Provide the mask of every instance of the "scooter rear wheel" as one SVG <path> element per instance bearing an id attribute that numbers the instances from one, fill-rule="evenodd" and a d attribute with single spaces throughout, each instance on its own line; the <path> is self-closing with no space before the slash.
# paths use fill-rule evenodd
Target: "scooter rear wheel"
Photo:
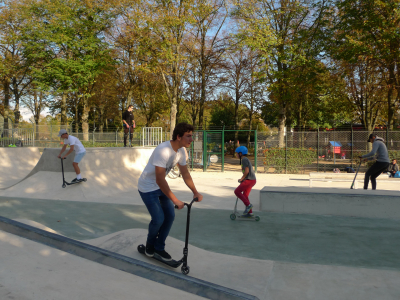
<path id="1" fill-rule="evenodd" d="M 236 214 L 231 214 L 230 217 L 231 220 L 235 220 L 236 218 Z"/>
<path id="2" fill-rule="evenodd" d="M 181 268 L 181 272 L 185 275 L 189 274 L 190 270 L 189 266 L 182 266 Z"/>
<path id="3" fill-rule="evenodd" d="M 255 222 L 256 220 L 257 222 L 260 221 L 260 217 L 258 216 L 256 216 L 255 218 Z"/>

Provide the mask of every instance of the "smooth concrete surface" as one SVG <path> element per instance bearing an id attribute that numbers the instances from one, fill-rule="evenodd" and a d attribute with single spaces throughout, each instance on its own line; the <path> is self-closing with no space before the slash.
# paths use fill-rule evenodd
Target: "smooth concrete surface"
<path id="1" fill-rule="evenodd" d="M 361 218 L 334 216 L 256 212 L 262 217 L 260 222 L 230 221 L 229 215 L 233 209 L 236 198 L 233 193 L 241 172 L 191 172 L 197 188 L 204 196 L 204 200 L 193 207 L 189 243 L 189 263 L 191 276 L 231 286 L 235 289 L 257 296 L 261 299 L 372 299 L 400 299 L 399 221 L 395 219 Z M 99 246 L 134 257 L 136 253 L 136 243 L 142 243 L 150 218 L 137 192 L 137 182 L 139 171 L 134 168 L 111 168 L 85 172 L 89 182 L 62 188 L 61 172 L 40 171 L 13 187 L 0 192 L 0 210 L 8 218 L 33 220 L 68 237 L 94 243 Z M 74 255 L 70 262 L 69 253 L 60 265 L 53 257 L 40 254 L 28 241 L 9 251 L 1 252 L 0 278 L 1 290 L 17 295 L 28 286 L 30 294 L 23 294 L 21 299 L 35 299 L 32 293 L 42 295 L 36 299 L 64 299 L 60 294 L 67 295 L 69 299 L 103 299 L 127 299 L 169 299 L 168 287 L 163 286 L 159 289 L 152 281 L 148 286 L 134 279 L 123 281 L 122 288 L 112 278 L 108 281 L 109 270 L 117 271 L 100 265 L 101 269 L 94 269 L 95 276 L 89 272 L 74 272 Z M 257 183 L 250 195 L 250 200 L 259 211 L 260 190 L 266 186 L 272 186 L 301 189 L 308 186 L 309 175 L 257 174 Z M 185 234 L 186 215 L 184 210 L 177 212 L 166 249 L 178 260 L 182 255 L 182 247 Z M 192 195 L 181 178 L 167 180 L 171 188 L 181 200 L 188 201 Z M 333 183 L 317 182 L 316 187 L 350 188 L 348 183 Z M 399 190 L 398 185 L 378 183 L 378 190 Z M 131 294 L 102 292 L 104 286 L 109 290 L 127 290 L 130 286 L 134 287 Z M 78 258 L 80 267 L 90 270 L 92 262 Z M 191 298 L 190 294 L 178 294 L 179 290 L 173 289 L 174 299 Z M 27 254 L 39 253 L 42 257 L 29 256 L 29 264 L 23 257 Z M 43 272 L 35 271 L 35 267 L 47 266 Z M 9 243 L 13 236 L 4 237 L 4 243 Z M 71 171 L 66 179 L 71 180 L 74 175 Z M 154 263 L 145 257 L 138 256 L 144 261 Z M 94 285 L 93 280 L 98 280 L 102 284 Z M 76 289 L 77 295 L 68 292 Z M 103 275 L 106 279 L 96 279 Z M 86 293 L 80 298 L 78 293 Z"/>
<path id="2" fill-rule="evenodd" d="M 400 197 L 399 192 L 391 191 L 368 190 L 348 189 L 314 188 L 264 187 L 260 193 L 260 210 L 265 211 L 284 213 L 314 214 L 325 215 L 333 215 L 354 217 L 387 218 L 400 219 Z"/>
<path id="3" fill-rule="evenodd" d="M 33 147 L 0 147 L 0 189 L 8 187 L 15 184 L 20 181 L 24 179 L 32 170 L 35 167 L 41 156 L 39 148 Z"/>
<path id="4" fill-rule="evenodd" d="M 86 259 L 92 261 L 150 280 L 187 292 L 213 300 L 259 300 L 255 296 L 247 294 L 212 283 L 175 272 L 162 267 L 155 266 L 146 262 L 122 255 L 114 252 L 81 242 L 22 223 L 8 218 L 0 217 L 0 229 L 6 232 L 35 241 L 54 248 Z"/>
<path id="5" fill-rule="evenodd" d="M 262 299 L 333 299 L 397 299 L 400 294 L 400 274 L 398 270 L 391 270 L 371 268 L 361 268 L 344 266 L 296 263 L 268 260 L 259 260 L 219 254 L 189 245 L 189 264 L 192 276 L 203 278 L 208 281 L 242 289 Z M 16 241 L 16 237 L 0 231 L 0 244 L 9 244 L 14 245 L 13 252 L 15 256 L 24 254 L 23 249 L 30 249 L 28 257 L 32 257 L 32 253 L 40 253 L 42 257 L 33 257 L 41 263 L 37 266 L 43 269 L 36 276 L 46 272 L 56 276 L 56 280 L 48 282 L 47 294 L 55 295 L 54 299 L 65 299 L 57 297 L 58 293 L 63 291 L 67 292 L 66 287 L 80 290 L 82 284 L 74 284 L 69 277 L 51 291 L 51 284 L 57 284 L 58 276 L 69 276 L 73 275 L 82 282 L 99 280 L 111 288 L 120 287 L 114 284 L 114 280 L 107 281 L 97 278 L 103 274 L 92 274 L 86 270 L 101 272 L 102 268 L 93 270 L 93 266 L 90 261 L 80 260 L 80 267 L 76 270 L 86 269 L 83 273 L 72 272 L 74 265 L 69 255 L 45 246 L 39 246 L 40 251 L 32 249 L 31 242 L 24 239 Z M 129 256 L 157 265 L 163 265 L 136 252 L 136 245 L 146 237 L 146 229 L 131 229 L 84 242 L 124 255 Z M 139 291 L 129 297 L 118 293 L 113 299 L 169 299 L 168 295 L 164 298 L 164 290 L 159 288 L 157 284 L 153 288 L 138 282 L 135 277 L 131 277 L 131 282 L 122 281 L 124 285 L 133 286 Z M 4 266 L 12 268 L 14 264 L 24 264 L 27 275 L 34 276 L 34 271 L 28 268 L 34 262 L 26 263 L 25 258 L 21 261 L 8 261 Z M 168 238 L 171 252 L 179 252 L 183 246 L 183 241 Z M 61 261 L 61 266 L 46 257 L 55 252 L 64 257 Z M 97 290 L 91 291 L 91 283 L 84 292 L 87 299 L 97 299 L 92 296 L 98 296 Z M 6 282 L 7 291 L 11 292 L 20 290 L 15 283 Z M 7 251 L 0 255 L 6 258 L 11 254 Z M 29 276 L 22 276 L 21 282 L 29 280 Z M 143 294 L 143 289 L 147 289 L 146 298 Z M 107 269 L 102 272 L 115 274 Z M 177 299 L 182 296 L 176 292 Z M 38 299 L 33 297 L 25 299 Z M 119 281 L 119 276 L 114 279 Z M 31 283 L 36 282 L 32 278 Z"/>
<path id="6" fill-rule="evenodd" d="M 152 300 L 163 299 L 175 300 L 180 299 L 188 299 L 199 300 L 204 298 L 152 281 L 70 254 L 33 241 L 0 231 L 0 262 L 0 300 L 60 300 L 83 299 L 87 300 L 110 299 L 148 299 Z"/>

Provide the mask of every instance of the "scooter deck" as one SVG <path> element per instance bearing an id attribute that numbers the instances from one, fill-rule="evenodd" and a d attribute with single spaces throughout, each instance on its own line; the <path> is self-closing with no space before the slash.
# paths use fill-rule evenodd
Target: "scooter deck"
<path id="1" fill-rule="evenodd" d="M 182 263 L 182 261 L 170 260 L 172 261 L 164 261 L 159 255 L 155 253 L 153 257 L 149 257 L 150 258 L 154 259 L 169 266 L 173 268 L 178 268 Z M 145 253 L 145 246 L 142 244 L 138 246 L 138 252 L 145 255 L 147 258 L 148 256 Z"/>
<path id="2" fill-rule="evenodd" d="M 82 180 L 80 181 L 74 182 L 70 182 L 70 183 L 65 181 L 66 184 L 69 185 L 77 184 L 82 182 L 86 182 L 88 180 L 86 178 L 82 178 Z"/>
<path id="3" fill-rule="evenodd" d="M 88 181 L 87 180 L 86 178 L 82 178 L 82 180 L 77 182 L 70 182 L 64 181 L 63 185 L 61 186 L 64 188 L 67 186 L 65 185 L 69 185 L 78 184 L 84 182 Z"/>

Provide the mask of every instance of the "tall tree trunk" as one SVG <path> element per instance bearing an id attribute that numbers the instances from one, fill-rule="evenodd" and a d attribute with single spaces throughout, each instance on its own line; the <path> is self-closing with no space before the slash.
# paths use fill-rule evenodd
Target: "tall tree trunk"
<path id="1" fill-rule="evenodd" d="M 396 84 L 395 73 L 394 68 L 394 64 L 389 65 L 389 88 L 387 97 L 388 113 L 387 119 L 388 121 L 389 130 L 393 130 L 394 126 L 395 109 L 395 105 L 393 99 L 394 92 Z"/>
<path id="2" fill-rule="evenodd" d="M 35 132 L 36 130 L 35 136 L 35 140 L 39 140 L 39 123 L 40 107 L 39 102 L 38 95 L 36 90 L 34 90 L 34 110 L 34 115 L 33 115 L 36 129 Z"/>
<path id="3" fill-rule="evenodd" d="M 172 140 L 173 132 L 173 131 L 176 125 L 177 106 L 177 86 L 175 83 L 175 85 L 173 88 L 173 95 L 171 103 L 170 120 L 170 136 Z"/>
<path id="4" fill-rule="evenodd" d="M 17 81 L 15 77 L 13 78 L 14 94 L 15 107 L 14 110 L 14 125 L 17 129 L 19 127 L 20 111 L 20 95 L 18 92 L 17 85 Z"/>
<path id="5" fill-rule="evenodd" d="M 237 76 L 236 79 L 235 99 L 235 110 L 234 114 L 235 122 L 235 129 L 239 129 L 239 118 L 238 113 L 240 96 L 239 83 L 239 76 Z M 235 139 L 234 143 L 238 146 L 240 145 L 240 141 L 238 139 L 238 131 L 235 131 Z M 233 157 L 235 157 L 235 151 L 233 154 Z"/>
<path id="6" fill-rule="evenodd" d="M 103 133 L 104 123 L 104 105 L 100 105 L 99 108 L 99 112 L 100 116 L 99 121 L 100 122 L 99 129 L 100 132 Z"/>
<path id="7" fill-rule="evenodd" d="M 63 92 L 62 94 L 61 109 L 61 125 L 68 125 L 67 122 L 67 93 Z"/>
<path id="8" fill-rule="evenodd" d="M 9 105 L 10 99 L 10 89 L 9 85 L 10 83 L 8 79 L 6 77 L 3 81 L 4 102 L 4 129 L 7 130 L 9 129 L 9 113 L 10 109 Z"/>
<path id="9" fill-rule="evenodd" d="M 82 122 L 83 140 L 84 141 L 89 141 L 89 123 L 88 125 L 89 112 L 88 97 L 84 96 L 82 100 L 83 102 Z"/>
<path id="10" fill-rule="evenodd" d="M 286 106 L 285 104 L 281 104 L 280 106 L 279 117 L 279 147 L 281 148 L 285 147 L 285 135 L 286 117 Z"/>

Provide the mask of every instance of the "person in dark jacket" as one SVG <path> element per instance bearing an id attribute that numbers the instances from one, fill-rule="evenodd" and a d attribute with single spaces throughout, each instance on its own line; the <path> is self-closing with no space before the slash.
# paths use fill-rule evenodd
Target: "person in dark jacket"
<path id="1" fill-rule="evenodd" d="M 395 173 L 399 171 L 399 168 L 397 164 L 397 160 L 395 159 L 393 159 L 391 164 L 390 164 L 388 168 L 388 172 L 390 177 L 394 177 Z"/>
<path id="2" fill-rule="evenodd" d="M 360 157 L 360 159 L 369 160 L 373 160 L 376 156 L 376 162 L 369 168 L 365 174 L 364 183 L 364 189 L 368 189 L 369 180 L 371 179 L 372 189 L 376 191 L 376 178 L 389 167 L 390 161 L 388 153 L 386 146 L 383 142 L 383 139 L 379 137 L 374 134 L 370 134 L 368 141 L 372 143 L 373 145 L 371 152 Z"/>
<path id="3" fill-rule="evenodd" d="M 130 140 L 132 140 L 133 135 L 133 131 L 136 126 L 135 123 L 134 116 L 132 112 L 133 108 L 133 105 L 129 105 L 127 111 L 125 111 L 122 115 L 123 124 L 124 130 L 124 147 L 126 147 L 128 135 L 130 135 Z"/>

